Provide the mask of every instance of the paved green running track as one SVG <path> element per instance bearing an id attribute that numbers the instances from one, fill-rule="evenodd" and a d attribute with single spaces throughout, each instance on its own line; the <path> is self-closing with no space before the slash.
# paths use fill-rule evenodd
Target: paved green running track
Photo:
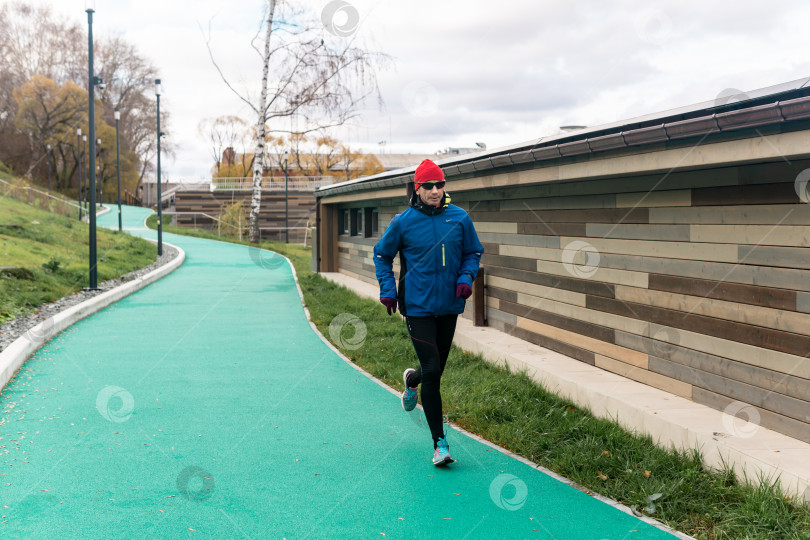
<path id="1" fill-rule="evenodd" d="M 404 413 L 398 398 L 346 363 L 315 334 L 306 319 L 290 267 L 283 259 L 251 248 L 167 234 L 163 240 L 182 247 L 188 255 L 184 264 L 169 276 L 83 320 L 47 343 L 28 361 L 0 397 L 0 538 L 382 538 L 486 538 L 647 539 L 673 536 L 620 511 L 486 445 L 450 429 L 448 437 L 456 463 L 442 470 L 432 466 L 429 434 L 419 411 Z M 155 239 L 156 233 L 143 228 L 145 209 L 124 207 L 125 227 L 133 233 Z M 101 226 L 117 227 L 116 209 L 98 219 Z"/>

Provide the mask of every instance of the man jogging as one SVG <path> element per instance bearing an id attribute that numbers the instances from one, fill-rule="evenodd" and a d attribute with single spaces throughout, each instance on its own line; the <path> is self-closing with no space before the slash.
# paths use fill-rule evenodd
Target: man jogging
<path id="1" fill-rule="evenodd" d="M 380 302 L 386 306 L 391 316 L 399 305 L 420 363 L 417 369 L 408 368 L 403 374 L 406 389 L 402 396 L 402 407 L 411 412 L 417 404 L 417 390 L 420 384 L 423 409 L 434 443 L 433 463 L 438 467 L 453 462 L 444 430 L 440 382 L 451 347 L 458 315 L 464 311 L 465 300 L 470 297 L 483 249 L 469 216 L 463 209 L 450 203 L 450 198 L 444 191 L 445 183 L 444 174 L 433 161 L 426 159 L 415 169 L 415 187 L 407 210 L 393 218 L 381 239 L 374 248 L 374 259 L 380 290 Z M 400 273 L 398 290 L 394 278 L 393 259 L 400 252 Z"/>

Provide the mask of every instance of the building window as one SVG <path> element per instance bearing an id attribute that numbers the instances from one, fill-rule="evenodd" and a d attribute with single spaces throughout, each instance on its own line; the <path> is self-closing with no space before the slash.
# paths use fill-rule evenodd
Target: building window
<path id="1" fill-rule="evenodd" d="M 350 229 L 350 235 L 353 236 L 363 235 L 363 213 L 362 209 L 355 208 L 350 210 L 350 218 L 351 222 Z"/>
<path id="2" fill-rule="evenodd" d="M 349 210 L 343 210 L 339 212 L 339 228 L 340 234 L 347 235 L 350 233 L 350 221 Z"/>
<path id="3" fill-rule="evenodd" d="M 364 236 L 368 238 L 371 237 L 376 236 L 378 232 L 378 213 L 377 209 L 373 208 L 364 208 L 365 218 L 365 232 Z"/>

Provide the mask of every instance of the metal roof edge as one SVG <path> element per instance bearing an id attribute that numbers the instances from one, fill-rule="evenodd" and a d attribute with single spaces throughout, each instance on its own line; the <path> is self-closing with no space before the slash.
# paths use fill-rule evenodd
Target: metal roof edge
<path id="1" fill-rule="evenodd" d="M 591 147 L 590 152 L 599 151 L 590 146 L 589 142 L 595 136 L 620 135 L 626 146 L 637 146 L 646 142 L 645 138 L 639 136 L 639 142 L 628 142 L 626 135 L 639 130 L 649 131 L 656 126 L 663 132 L 665 140 L 682 137 L 671 137 L 667 131 L 667 126 L 680 122 L 702 118 L 714 120 L 718 112 L 728 116 L 735 111 L 743 110 L 763 105 L 762 101 L 782 95 L 810 89 L 810 77 L 808 77 L 734 95 L 730 93 L 729 98 L 745 97 L 745 99 L 733 101 L 722 101 L 719 97 L 712 100 L 579 130 L 575 132 L 543 137 L 525 142 L 493 149 L 434 160 L 441 167 L 465 164 L 464 170 L 484 170 L 480 164 L 487 162 L 490 168 L 496 168 L 493 158 L 510 155 L 517 152 L 529 153 L 535 157 L 534 161 L 543 161 L 560 158 L 559 143 L 567 144 L 579 142 Z M 319 188 L 314 195 L 320 197 L 361 190 L 367 184 L 369 189 L 379 180 L 390 179 L 395 183 L 400 176 L 404 185 L 418 166 L 410 166 Z M 744 127 L 749 124 L 727 126 L 729 130 Z M 698 116 L 711 111 L 711 115 Z M 711 132 L 721 131 L 719 126 Z M 775 100 L 775 104 L 778 109 L 779 100 Z"/>

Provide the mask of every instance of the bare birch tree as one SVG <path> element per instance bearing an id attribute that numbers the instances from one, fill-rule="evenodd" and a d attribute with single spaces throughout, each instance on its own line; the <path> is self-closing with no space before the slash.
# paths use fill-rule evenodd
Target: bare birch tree
<path id="1" fill-rule="evenodd" d="M 268 0 L 260 30 L 250 43 L 262 61 L 262 77 L 259 97 L 255 100 L 234 88 L 215 59 L 212 50 L 210 29 L 207 40 L 207 47 L 213 63 L 225 83 L 256 114 L 256 131 L 252 194 L 249 223 L 249 240 L 254 243 L 259 241 L 259 218 L 266 135 L 271 132 L 304 133 L 342 125 L 357 114 L 360 104 L 372 95 L 379 99 L 375 70 L 388 60 L 382 53 L 370 52 L 358 46 L 356 32 L 335 32 L 333 26 L 322 24 L 283 0 Z M 280 122 L 294 116 L 298 125 L 295 130 L 284 128 Z M 261 51 L 257 45 L 263 32 L 263 46 Z"/>

